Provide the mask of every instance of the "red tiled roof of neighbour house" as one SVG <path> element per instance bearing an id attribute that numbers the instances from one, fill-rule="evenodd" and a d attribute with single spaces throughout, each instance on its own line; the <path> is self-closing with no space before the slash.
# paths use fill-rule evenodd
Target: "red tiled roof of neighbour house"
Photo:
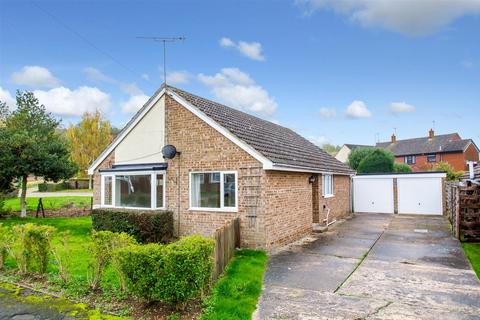
<path id="1" fill-rule="evenodd" d="M 339 161 L 308 140 L 304 138 L 292 130 L 274 123 L 259 118 L 233 108 L 224 105 L 198 96 L 174 87 L 168 86 L 168 89 L 202 112 L 274 163 L 274 165 L 336 173 L 349 174 L 353 173 L 349 166 Z"/>
<path id="2" fill-rule="evenodd" d="M 412 155 L 445 152 L 461 152 L 473 141 L 470 139 L 460 139 L 457 133 L 449 134 L 437 135 L 432 138 L 426 137 L 416 138 L 412 139 L 398 140 L 394 143 L 390 142 L 380 142 L 376 144 L 376 147 L 386 149 L 392 152 L 396 156 Z"/>

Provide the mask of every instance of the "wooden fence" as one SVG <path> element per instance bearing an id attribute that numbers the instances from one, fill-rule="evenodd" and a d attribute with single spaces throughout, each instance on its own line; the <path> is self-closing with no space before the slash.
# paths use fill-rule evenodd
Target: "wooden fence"
<path id="1" fill-rule="evenodd" d="M 236 248 L 240 247 L 240 222 L 239 218 L 236 218 L 226 222 L 224 226 L 216 230 L 214 237 L 215 242 L 214 259 L 214 269 L 212 275 L 213 281 L 217 280 L 219 276 L 223 273 L 228 263 L 232 258 L 234 254 Z"/>
<path id="2" fill-rule="evenodd" d="M 452 226 L 452 232 L 454 236 L 462 241 L 480 241 L 480 186 L 476 185 L 466 186 L 462 186 L 457 183 L 449 183 L 446 188 L 447 200 L 447 213 Z"/>

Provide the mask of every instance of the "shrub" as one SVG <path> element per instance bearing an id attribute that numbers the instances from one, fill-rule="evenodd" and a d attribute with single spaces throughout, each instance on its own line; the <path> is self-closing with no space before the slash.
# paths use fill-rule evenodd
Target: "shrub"
<path id="1" fill-rule="evenodd" d="M 376 149 L 361 161 L 356 172 L 361 173 L 378 173 L 393 172 L 394 155 L 386 150 L 380 149 Z"/>
<path id="2" fill-rule="evenodd" d="M 38 191 L 41 192 L 51 192 L 60 191 L 64 190 L 69 189 L 69 184 L 65 182 L 60 182 L 62 183 L 42 183 L 38 184 Z"/>
<path id="3" fill-rule="evenodd" d="M 446 162 L 438 162 L 433 169 L 433 171 L 443 171 L 447 173 L 446 180 L 449 181 L 458 181 L 461 176 L 462 176 L 464 172 L 463 171 L 459 171 L 455 172 L 450 164 Z"/>
<path id="4" fill-rule="evenodd" d="M 108 231 L 92 231 L 92 242 L 88 248 L 91 258 L 88 269 L 88 280 L 89 284 L 93 290 L 98 289 L 104 269 L 111 261 L 113 251 L 136 243 L 135 239 L 131 236 L 125 233 L 115 233 Z"/>
<path id="5" fill-rule="evenodd" d="M 0 218 L 6 215 L 10 214 L 11 210 L 11 208 L 5 206 L 6 198 L 3 194 L 0 194 Z"/>
<path id="6" fill-rule="evenodd" d="M 196 296 L 202 288 L 206 285 L 210 278 L 213 264 L 212 255 L 214 247 L 214 240 L 198 236 L 189 236 L 168 245 L 154 244 L 131 246 L 116 251 L 115 255 L 118 260 L 120 269 L 125 278 L 127 290 L 138 297 L 153 301 L 158 300 L 179 306 L 191 298 Z"/>
<path id="7" fill-rule="evenodd" d="M 132 235 L 138 241 L 142 243 L 167 242 L 171 240 L 173 236 L 173 216 L 172 212 L 166 211 L 141 211 L 106 209 L 94 209 L 92 212 L 92 222 L 94 230 L 105 230 L 119 233 L 123 232 Z"/>
<path id="8" fill-rule="evenodd" d="M 51 249 L 51 236 L 56 229 L 54 227 L 43 225 L 37 225 L 30 223 L 22 225 L 17 225 L 12 228 L 14 240 L 14 243 L 12 247 L 12 252 L 17 264 L 20 273 L 24 274 L 33 267 L 36 267 L 38 272 L 41 274 L 45 273 L 48 265 L 49 253 Z"/>
<path id="9" fill-rule="evenodd" d="M 407 164 L 403 163 L 394 163 L 393 166 L 393 172 L 400 173 L 405 173 L 412 172 L 412 169 Z"/>
<path id="10" fill-rule="evenodd" d="M 348 157 L 348 163 L 350 167 L 354 170 L 357 170 L 360 163 L 363 159 L 372 153 L 375 149 L 376 148 L 357 148 L 353 150 L 352 150 Z"/>
<path id="11" fill-rule="evenodd" d="M 10 229 L 8 227 L 4 226 L 0 223 L 0 270 L 2 270 L 8 253 L 11 249 L 12 237 Z"/>
<path id="12" fill-rule="evenodd" d="M 68 241 L 70 234 L 69 230 L 58 234 L 59 239 L 60 243 L 58 246 L 52 246 L 51 251 L 57 265 L 60 278 L 65 284 L 69 282 L 71 277 L 70 274 L 70 269 L 71 263 L 70 257 L 71 253 Z"/>

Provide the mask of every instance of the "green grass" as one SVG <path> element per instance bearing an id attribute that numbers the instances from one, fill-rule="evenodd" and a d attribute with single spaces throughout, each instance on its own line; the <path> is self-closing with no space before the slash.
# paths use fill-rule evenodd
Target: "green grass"
<path id="1" fill-rule="evenodd" d="M 229 265 L 224 275 L 217 283 L 213 289 L 212 295 L 206 302 L 206 306 L 204 314 L 200 318 L 200 320 L 232 320 L 251 319 L 261 292 L 263 276 L 266 266 L 267 256 L 265 252 L 254 250 L 245 249 L 237 252 L 234 259 Z"/>
<path id="2" fill-rule="evenodd" d="M 63 207 L 67 207 L 71 206 L 76 207 L 81 207 L 90 206 L 91 197 L 87 196 L 63 196 L 61 197 L 43 197 L 42 200 L 45 209 L 59 209 Z M 20 198 L 10 198 L 5 201 L 5 208 L 10 208 L 11 211 L 15 212 L 19 212 L 21 209 L 20 202 Z M 37 197 L 27 197 L 27 211 L 36 211 L 37 206 L 39 198 Z"/>
<path id="3" fill-rule="evenodd" d="M 91 239 L 92 221 L 90 216 L 85 217 L 65 218 L 25 218 L 13 217 L 5 219 L 1 219 L 0 222 L 7 226 L 12 226 L 18 224 L 32 223 L 42 225 L 49 225 L 55 227 L 58 232 L 69 231 L 68 244 L 70 252 L 70 272 L 72 277 L 72 281 L 64 287 L 69 295 L 75 297 L 82 296 L 88 292 L 87 275 L 87 269 L 90 258 L 86 247 L 91 243 Z M 111 267 L 107 267 L 102 280 L 102 287 L 109 290 L 104 290 L 111 292 L 118 292 L 119 284 L 114 272 Z M 50 263 L 47 272 L 50 280 L 60 283 L 57 268 L 54 263 Z M 15 262 L 11 257 L 6 260 L 6 266 L 11 269 L 15 269 Z M 58 235 L 53 237 L 52 242 L 52 246 L 60 246 L 60 240 Z"/>
<path id="4" fill-rule="evenodd" d="M 463 248 L 471 264 L 472 264 L 473 268 L 476 273 L 478 278 L 480 279 L 480 243 L 462 243 Z"/>

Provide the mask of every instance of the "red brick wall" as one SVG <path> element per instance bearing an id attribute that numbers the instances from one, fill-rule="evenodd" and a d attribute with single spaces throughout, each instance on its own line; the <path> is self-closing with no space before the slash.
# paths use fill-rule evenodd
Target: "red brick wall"
<path id="1" fill-rule="evenodd" d="M 102 169 L 111 168 L 115 161 L 114 152 L 111 152 L 104 160 L 95 170 L 93 176 L 93 205 L 98 207 L 101 203 L 101 196 L 100 192 L 101 188 L 101 176 L 99 170 Z"/>
<path id="2" fill-rule="evenodd" d="M 413 171 L 428 171 L 432 170 L 435 166 L 437 162 L 443 162 L 447 162 L 452 166 L 455 171 L 464 171 L 468 169 L 466 163 L 467 160 L 474 161 L 479 161 L 479 155 L 476 149 L 473 145 L 470 145 L 464 153 L 460 152 L 452 153 L 436 153 L 436 162 L 427 162 L 427 155 L 416 155 L 416 163 L 410 166 Z M 400 163 L 404 163 L 405 157 L 401 156 L 395 158 L 395 162 Z"/>
<path id="3" fill-rule="evenodd" d="M 271 171 L 265 171 L 264 176 L 264 183 L 262 193 L 262 198 L 264 201 L 266 247 L 270 248 L 294 241 L 306 235 L 311 231 L 313 215 L 312 204 L 312 185 L 308 180 L 311 174 L 306 173 Z"/>
<path id="4" fill-rule="evenodd" d="M 238 216 L 241 220 L 241 236 L 242 246 L 255 247 L 263 247 L 265 243 L 265 236 L 263 224 L 264 216 L 260 207 L 258 211 L 258 216 L 254 222 L 247 220 L 242 190 L 244 186 L 244 176 L 250 168 L 258 168 L 262 165 L 255 159 L 202 120 L 168 96 L 165 101 L 166 143 L 174 145 L 181 154 L 180 156 L 168 161 L 167 178 L 167 191 L 166 202 L 168 209 L 174 212 L 176 229 L 178 225 L 178 169 L 180 165 L 180 235 L 198 234 L 209 236 L 226 221 Z M 238 172 L 238 212 L 196 211 L 189 210 L 189 173 L 195 171 L 215 171 L 218 170 L 232 170 Z"/>
<path id="5" fill-rule="evenodd" d="M 321 175 L 319 175 L 319 186 L 318 190 L 319 194 L 319 223 L 322 224 L 327 215 L 327 209 L 330 208 L 331 209 L 329 217 L 329 221 L 340 218 L 350 213 L 350 186 L 351 180 L 349 176 L 339 175 L 333 175 L 334 183 L 334 196 L 325 198 L 322 194 L 322 182 Z"/>

